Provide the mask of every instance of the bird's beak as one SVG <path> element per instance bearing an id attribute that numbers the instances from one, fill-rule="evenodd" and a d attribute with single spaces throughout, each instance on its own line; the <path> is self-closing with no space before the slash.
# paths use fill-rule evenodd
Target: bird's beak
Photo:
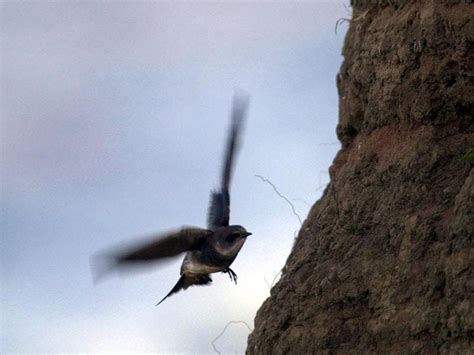
<path id="1" fill-rule="evenodd" d="M 245 237 L 247 237 L 253 234 L 249 232 L 247 232 L 246 234 L 245 232 Z"/>

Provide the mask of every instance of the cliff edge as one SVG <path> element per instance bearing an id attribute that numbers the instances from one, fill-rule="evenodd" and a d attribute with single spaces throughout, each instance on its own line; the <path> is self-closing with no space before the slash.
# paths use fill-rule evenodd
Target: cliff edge
<path id="1" fill-rule="evenodd" d="M 342 145 L 330 169 L 331 180 L 322 197 L 312 208 L 303 225 L 278 282 L 256 315 L 255 329 L 248 338 L 247 354 L 305 354 L 325 351 L 430 352 L 474 350 L 474 164 L 465 154 L 474 146 L 474 45 L 474 5 L 461 1 L 381 1 L 353 1 L 353 15 L 343 48 L 344 60 L 337 78 L 340 101 L 340 115 L 337 133 Z"/>

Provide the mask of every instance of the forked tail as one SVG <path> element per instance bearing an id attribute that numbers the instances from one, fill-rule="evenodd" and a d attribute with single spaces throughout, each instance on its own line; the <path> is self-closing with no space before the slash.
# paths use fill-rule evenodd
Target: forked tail
<path id="1" fill-rule="evenodd" d="M 184 283 L 185 275 L 183 274 L 175 285 L 167 295 L 160 301 L 155 305 L 157 306 L 160 304 L 167 298 L 172 294 L 177 292 L 183 288 Z"/>
<path id="2" fill-rule="evenodd" d="M 196 277 L 186 277 L 184 273 L 180 278 L 176 284 L 168 294 L 160 301 L 155 305 L 157 306 L 160 304 L 167 298 L 174 293 L 176 293 L 182 289 L 186 289 L 191 286 L 194 285 L 205 285 L 213 281 L 209 275 L 210 274 L 203 274 Z"/>

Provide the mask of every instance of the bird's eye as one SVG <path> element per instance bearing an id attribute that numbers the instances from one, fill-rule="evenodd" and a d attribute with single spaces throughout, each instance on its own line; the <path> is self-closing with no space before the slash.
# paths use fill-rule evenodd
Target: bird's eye
<path id="1" fill-rule="evenodd" d="M 226 240 L 230 242 L 232 242 L 236 240 L 236 239 L 240 237 L 240 233 L 236 232 L 234 232 L 227 236 Z"/>

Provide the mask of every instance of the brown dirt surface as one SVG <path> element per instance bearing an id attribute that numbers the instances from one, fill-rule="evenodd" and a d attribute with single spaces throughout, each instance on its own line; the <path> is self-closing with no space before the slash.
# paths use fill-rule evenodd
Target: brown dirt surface
<path id="1" fill-rule="evenodd" d="M 303 225 L 278 282 L 256 315 L 255 328 L 248 340 L 247 354 L 306 354 L 323 352 L 432 353 L 455 352 L 466 353 L 474 351 L 474 163 L 462 158 L 474 145 L 474 40 L 474 5 L 466 1 L 393 1 L 353 1 L 353 14 L 343 50 L 345 58 L 337 78 L 340 98 L 340 117 L 337 133 L 343 145 L 330 168 L 331 181 L 320 200 L 313 206 Z"/>

